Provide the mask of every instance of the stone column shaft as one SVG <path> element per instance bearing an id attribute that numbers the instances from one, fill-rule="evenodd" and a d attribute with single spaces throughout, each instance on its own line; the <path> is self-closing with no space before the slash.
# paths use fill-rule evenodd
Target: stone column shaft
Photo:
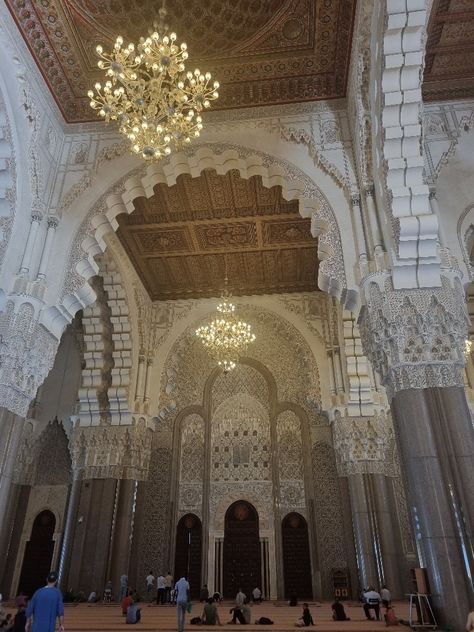
<path id="1" fill-rule="evenodd" d="M 42 279 L 46 278 L 46 272 L 49 261 L 50 254 L 53 242 L 55 231 L 58 223 L 56 218 L 48 218 L 48 227 L 41 257 L 38 273 L 38 278 Z"/>
<path id="2" fill-rule="evenodd" d="M 466 534 L 460 519 L 462 512 L 458 499 L 456 482 L 451 470 L 446 448 L 438 431 L 439 419 L 432 419 L 440 414 L 434 404 L 434 390 L 442 398 L 444 389 L 409 389 L 396 393 L 392 401 L 404 469 L 407 475 L 408 489 L 412 511 L 416 512 L 415 533 L 419 550 L 422 556 L 421 564 L 427 568 L 433 601 L 441 624 L 447 622 L 455 625 L 455 629 L 462 629 L 469 604 L 473 606 L 472 585 L 472 570 L 469 566 L 469 552 L 466 547 Z M 472 487 L 472 480 L 463 482 Z"/>
<path id="3" fill-rule="evenodd" d="M 396 549 L 397 540 L 394 527 L 395 522 L 390 501 L 390 496 L 387 486 L 387 478 L 382 474 L 370 474 L 372 495 L 377 526 L 377 534 L 380 542 L 383 564 L 383 579 L 385 584 L 390 588 L 393 597 L 398 599 L 403 598 L 403 589 L 401 585 L 398 561 L 402 553 Z"/>
<path id="4" fill-rule="evenodd" d="M 10 522 L 7 518 L 10 515 L 9 508 L 13 485 L 13 477 L 15 464 L 24 424 L 24 419 L 2 407 L 0 409 L 0 517 L 2 517 L 0 521 L 0 559 L 5 559 L 6 551 L 6 547 L 8 543 Z"/>
<path id="5" fill-rule="evenodd" d="M 373 187 L 366 189 L 366 198 L 367 208 L 371 231 L 372 240 L 374 248 L 375 253 L 377 254 L 383 250 L 383 240 L 380 229 L 377 214 L 377 210 L 375 205 L 374 192 Z"/>
<path id="6" fill-rule="evenodd" d="M 24 252 L 20 268 L 20 274 L 26 274 L 30 269 L 34 246 L 36 238 L 42 217 L 40 214 L 32 214 L 31 222 Z"/>
<path id="7" fill-rule="evenodd" d="M 81 483 L 80 479 L 74 478 L 71 484 L 68 500 L 66 517 L 60 554 L 58 569 L 58 573 L 59 577 L 58 581 L 61 588 L 67 588 L 63 583 L 68 573 L 69 562 L 71 553 L 72 539 L 74 532 L 75 521 L 77 520 L 77 510 L 80 497 Z"/>
<path id="8" fill-rule="evenodd" d="M 129 573 L 130 556 L 133 532 L 134 504 L 134 499 L 136 487 L 136 482 L 133 480 L 121 480 L 119 483 L 120 487 L 118 492 L 117 505 L 115 509 L 111 552 L 110 559 L 110 574 L 113 584 L 114 589 L 119 591 L 120 585 L 120 575 Z"/>
<path id="9" fill-rule="evenodd" d="M 351 200 L 352 204 L 352 214 L 354 225 L 355 234 L 357 245 L 357 251 L 359 255 L 359 259 L 363 260 L 367 260 L 367 248 L 363 225 L 361 204 L 359 195 L 353 195 Z"/>
<path id="10" fill-rule="evenodd" d="M 369 586 L 378 586 L 378 576 L 376 564 L 376 556 L 373 542 L 371 521 L 367 499 L 363 474 L 352 474 L 348 476 L 348 483 L 352 514 L 354 536 L 361 589 L 365 589 Z"/>

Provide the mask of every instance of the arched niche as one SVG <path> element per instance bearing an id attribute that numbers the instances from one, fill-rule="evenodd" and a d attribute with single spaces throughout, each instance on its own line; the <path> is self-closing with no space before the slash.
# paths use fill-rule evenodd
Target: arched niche
<path id="1" fill-rule="evenodd" d="M 45 509 L 38 514 L 33 523 L 30 539 L 26 544 L 18 590 L 31 597 L 36 590 L 45 584 L 46 578 L 51 569 L 51 565 L 54 549 L 54 543 L 53 536 L 55 531 L 56 519 L 52 511 Z"/>

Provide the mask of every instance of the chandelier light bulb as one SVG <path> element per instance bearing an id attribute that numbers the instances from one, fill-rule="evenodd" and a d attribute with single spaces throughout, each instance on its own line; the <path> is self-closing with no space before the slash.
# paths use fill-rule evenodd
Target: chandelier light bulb
<path id="1" fill-rule="evenodd" d="M 140 38 L 139 43 L 129 43 L 125 45 L 122 37 L 118 36 L 111 51 L 106 53 L 100 44 L 95 49 L 99 57 L 98 66 L 107 79 L 104 85 L 98 82 L 87 93 L 91 106 L 106 123 L 118 121 L 119 130 L 130 142 L 130 148 L 133 153 L 141 154 L 145 160 L 153 160 L 180 148 L 199 136 L 203 128 L 202 119 L 199 114 L 218 98 L 219 83 L 212 80 L 211 73 L 197 69 L 186 72 L 185 63 L 188 56 L 186 43 L 176 44 L 177 36 L 173 31 L 169 35 L 155 31 L 150 37 Z"/>

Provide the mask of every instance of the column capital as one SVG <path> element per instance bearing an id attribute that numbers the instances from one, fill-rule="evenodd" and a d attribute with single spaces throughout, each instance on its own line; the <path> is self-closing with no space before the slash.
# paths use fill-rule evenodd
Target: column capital
<path id="1" fill-rule="evenodd" d="M 354 206 L 360 206 L 361 202 L 360 194 L 359 193 L 355 193 L 351 195 L 351 204 Z"/>
<path id="2" fill-rule="evenodd" d="M 464 351 L 469 322 L 464 292 L 460 279 L 453 275 L 452 279 L 443 275 L 441 287 L 426 289 L 394 290 L 390 277 L 381 275 L 363 286 L 364 305 L 359 316 L 359 326 L 364 349 L 374 368 L 378 372 L 390 398 L 398 391 L 408 389 L 419 389 L 431 387 L 463 386 Z"/>
<path id="3" fill-rule="evenodd" d="M 349 417 L 336 410 L 334 414 L 333 427 L 333 438 L 336 457 L 336 463 L 339 476 L 347 476 L 353 474 L 375 473 L 390 476 L 396 476 L 394 457 L 394 449 L 395 445 L 394 432 L 391 417 L 383 410 L 378 411 L 371 417 Z"/>
<path id="4" fill-rule="evenodd" d="M 365 191 L 366 198 L 367 197 L 374 197 L 375 195 L 375 188 L 373 184 L 366 186 Z"/>
<path id="5" fill-rule="evenodd" d="M 59 218 L 53 216 L 49 216 L 47 219 L 47 223 L 48 229 L 51 228 L 55 229 L 58 227 L 59 223 Z"/>
<path id="6" fill-rule="evenodd" d="M 93 478 L 104 479 L 108 478 L 140 480 L 147 480 L 151 455 L 152 437 L 152 431 L 143 424 L 124 426 L 78 426 L 74 428 L 71 444 L 72 463 L 76 478 L 88 479 Z"/>

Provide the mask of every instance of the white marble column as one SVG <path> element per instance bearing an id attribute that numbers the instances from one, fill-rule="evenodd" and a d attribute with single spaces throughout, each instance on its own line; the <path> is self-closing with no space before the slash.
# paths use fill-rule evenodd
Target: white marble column
<path id="1" fill-rule="evenodd" d="M 42 220 L 42 215 L 39 213 L 32 213 L 30 226 L 22 260 L 19 272 L 22 276 L 23 275 L 27 274 L 30 270 L 34 247 L 36 240 L 40 224 Z"/>

